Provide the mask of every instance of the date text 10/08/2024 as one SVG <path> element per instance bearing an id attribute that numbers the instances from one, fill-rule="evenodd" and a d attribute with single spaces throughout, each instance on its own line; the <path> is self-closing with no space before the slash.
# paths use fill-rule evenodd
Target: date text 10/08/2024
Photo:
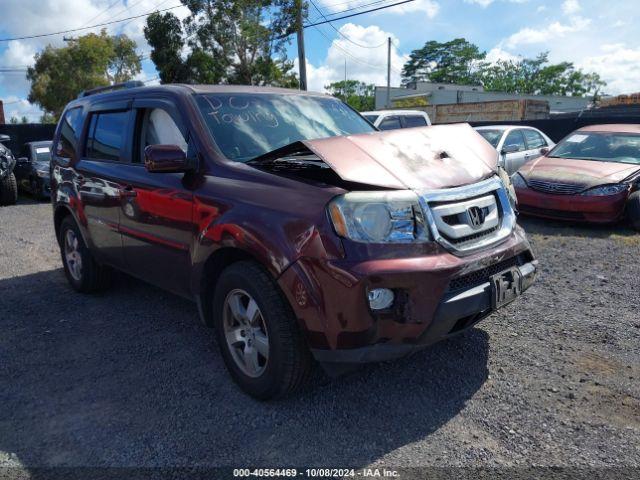
<path id="1" fill-rule="evenodd" d="M 268 468 L 250 469 L 233 469 L 233 477 L 254 477 L 263 478 L 272 477 L 295 477 L 318 478 L 343 478 L 352 477 L 375 478 L 395 478 L 399 477 L 399 473 L 395 470 L 380 468 L 347 469 L 335 468 L 311 468 L 300 470 L 293 468 Z"/>

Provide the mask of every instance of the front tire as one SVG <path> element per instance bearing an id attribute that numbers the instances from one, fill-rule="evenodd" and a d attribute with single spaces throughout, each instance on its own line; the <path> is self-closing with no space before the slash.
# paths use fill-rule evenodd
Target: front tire
<path id="1" fill-rule="evenodd" d="M 7 205 L 13 205 L 17 203 L 18 195 L 17 181 L 13 172 L 10 172 L 4 179 L 0 180 L 0 205 L 4 206 Z"/>
<path id="2" fill-rule="evenodd" d="M 68 216 L 61 222 L 59 242 L 64 270 L 68 281 L 75 290 L 82 293 L 93 293 L 104 289 L 108 287 L 110 283 L 110 270 L 106 267 L 99 264 L 94 260 L 81 235 L 78 226 L 71 216 Z"/>
<path id="3" fill-rule="evenodd" d="M 627 200 L 626 209 L 628 218 L 631 225 L 635 230 L 640 231 L 640 190 L 631 194 Z"/>
<path id="4" fill-rule="evenodd" d="M 265 270 L 255 263 L 243 261 L 233 264 L 224 270 L 217 283 L 213 301 L 214 324 L 219 346 L 226 366 L 235 382 L 248 394 L 260 400 L 265 400 L 287 396 L 301 387 L 308 379 L 312 363 L 311 356 L 290 306 L 279 290 L 277 285 Z"/>

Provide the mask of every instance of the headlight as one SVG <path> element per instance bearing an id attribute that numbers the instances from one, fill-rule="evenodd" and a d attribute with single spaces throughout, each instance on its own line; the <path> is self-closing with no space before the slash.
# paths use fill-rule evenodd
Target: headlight
<path id="1" fill-rule="evenodd" d="M 375 243 L 394 243 L 425 242 L 430 240 L 417 195 L 410 190 L 385 192 L 351 192 L 335 198 L 328 205 L 329 216 L 338 235 L 358 242 Z"/>
<path id="2" fill-rule="evenodd" d="M 581 194 L 585 196 L 609 196 L 618 194 L 623 192 L 629 189 L 629 185 L 623 184 L 611 184 L 609 185 L 605 185 L 589 189 Z"/>
<path id="3" fill-rule="evenodd" d="M 506 191 L 507 191 L 511 205 L 513 210 L 517 212 L 517 199 L 513 183 L 512 182 L 513 179 L 509 176 L 505 169 L 499 166 L 498 169 L 498 175 L 502 182 Z M 513 177 L 520 175 L 517 174 Z"/>

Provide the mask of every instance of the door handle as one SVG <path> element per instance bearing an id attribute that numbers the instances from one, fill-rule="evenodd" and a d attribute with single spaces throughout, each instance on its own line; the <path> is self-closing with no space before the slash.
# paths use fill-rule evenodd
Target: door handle
<path id="1" fill-rule="evenodd" d="M 136 189 L 135 191 L 132 186 L 129 185 L 125 187 L 118 190 L 121 198 L 127 198 L 136 197 L 137 195 Z"/>

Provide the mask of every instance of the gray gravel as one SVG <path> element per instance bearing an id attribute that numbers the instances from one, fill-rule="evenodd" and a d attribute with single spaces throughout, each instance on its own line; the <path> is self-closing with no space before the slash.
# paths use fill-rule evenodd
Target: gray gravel
<path id="1" fill-rule="evenodd" d="M 227 376 L 211 331 L 200 325 L 194 304 L 122 275 L 111 291 L 94 297 L 74 293 L 66 284 L 53 235 L 50 205 L 20 200 L 20 205 L 0 208 L 0 466 L 155 466 L 257 466 L 312 465 L 332 467 L 361 466 L 470 466 L 539 465 L 640 466 L 640 320 L 639 281 L 640 235 L 624 228 L 570 228 L 558 223 L 524 220 L 543 268 L 538 283 L 521 299 L 467 333 L 407 359 L 370 367 L 332 382 L 322 379 L 298 396 L 275 403 L 258 403 L 240 392 Z"/>

